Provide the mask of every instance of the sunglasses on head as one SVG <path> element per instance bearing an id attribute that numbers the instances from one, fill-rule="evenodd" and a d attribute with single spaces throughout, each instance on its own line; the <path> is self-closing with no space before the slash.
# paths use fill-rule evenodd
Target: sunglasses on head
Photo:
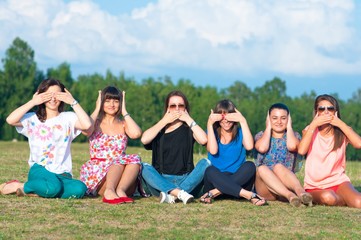
<path id="1" fill-rule="evenodd" d="M 169 104 L 169 109 L 176 109 L 178 106 L 178 109 L 183 109 L 184 110 L 185 109 L 185 105 L 183 104 L 171 104 L 170 106 Z"/>
<path id="2" fill-rule="evenodd" d="M 321 106 L 317 108 L 318 113 L 319 112 L 324 112 L 327 108 L 327 111 L 331 112 L 335 112 L 335 110 L 336 110 L 334 106 L 326 106 L 328 107 L 324 106 Z"/>

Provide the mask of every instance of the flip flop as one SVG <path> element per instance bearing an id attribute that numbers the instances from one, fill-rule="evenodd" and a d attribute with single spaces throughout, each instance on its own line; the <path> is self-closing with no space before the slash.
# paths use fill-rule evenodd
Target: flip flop
<path id="1" fill-rule="evenodd" d="M 267 202 L 266 199 L 262 198 L 262 197 L 255 193 L 252 193 L 252 195 L 250 199 L 249 200 L 253 205 L 258 206 L 264 206 L 269 204 Z M 257 201 L 251 201 L 255 199 Z M 257 203 L 261 202 L 260 203 L 260 204 Z"/>
<path id="2" fill-rule="evenodd" d="M 214 197 L 214 195 L 210 192 L 208 192 L 205 194 L 200 198 L 200 202 L 206 204 L 212 204 Z"/>
<path id="3" fill-rule="evenodd" d="M 19 184 L 19 181 L 17 180 L 11 180 L 7 182 L 0 185 L 0 194 L 4 194 L 3 191 L 3 190 L 5 187 L 7 185 L 14 182 L 18 182 Z M 11 194 L 13 193 L 9 193 L 7 194 Z M 12 192 L 14 193 L 17 191 Z"/>

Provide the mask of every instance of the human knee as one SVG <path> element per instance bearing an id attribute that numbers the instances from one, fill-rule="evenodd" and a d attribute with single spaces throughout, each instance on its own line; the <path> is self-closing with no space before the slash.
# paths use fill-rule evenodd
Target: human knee
<path id="1" fill-rule="evenodd" d="M 266 165 L 262 165 L 258 167 L 257 170 L 259 176 L 263 176 L 265 174 L 270 171 L 268 167 Z"/>
<path id="2" fill-rule="evenodd" d="M 73 183 L 72 182 L 72 187 L 68 189 L 64 193 L 61 198 L 83 198 L 87 190 L 87 189 L 86 185 L 82 182 L 81 181 L 77 181 Z"/>
<path id="3" fill-rule="evenodd" d="M 219 172 L 219 170 L 215 167 L 213 166 L 209 166 L 205 171 L 205 175 L 208 176 L 210 176 L 214 174 Z"/>
<path id="4" fill-rule="evenodd" d="M 211 167 L 211 161 L 205 158 L 201 159 L 197 164 L 196 167 L 200 167 L 205 169 L 209 167 L 210 165 Z"/>
<path id="5" fill-rule="evenodd" d="M 141 174 L 143 178 L 143 179 L 147 179 L 154 175 L 154 174 L 156 171 L 156 170 L 151 164 L 147 163 L 142 163 Z"/>
<path id="6" fill-rule="evenodd" d="M 153 167 L 151 164 L 147 163 L 141 163 L 142 169 L 142 171 L 147 170 L 148 170 L 148 169 Z"/>
<path id="7" fill-rule="evenodd" d="M 246 169 L 247 167 L 248 172 L 254 173 L 255 175 L 256 171 L 256 167 L 254 163 L 250 161 L 246 161 L 243 165 Z"/>
<path id="8" fill-rule="evenodd" d="M 337 195 L 336 197 L 335 193 L 331 192 L 327 192 L 323 193 L 320 197 L 321 203 L 329 206 L 333 206 L 337 205 Z"/>
<path id="9" fill-rule="evenodd" d="M 361 208 L 361 197 L 357 197 L 353 200 L 353 204 L 352 207 L 357 208 Z"/>
<path id="10" fill-rule="evenodd" d="M 277 175 L 277 173 L 284 174 L 286 170 L 287 171 L 288 170 L 283 164 L 279 163 L 278 163 L 273 166 L 273 170 Z"/>
<path id="11" fill-rule="evenodd" d="M 53 198 L 58 197 L 62 190 L 62 188 L 61 184 L 50 184 L 48 183 L 45 190 L 44 190 L 43 194 L 40 193 L 39 195 L 46 198 Z M 36 190 L 35 193 L 37 193 Z"/>
<path id="12" fill-rule="evenodd" d="M 278 163 L 274 165 L 273 168 L 275 170 L 280 170 L 285 168 L 283 164 L 279 163 Z"/>

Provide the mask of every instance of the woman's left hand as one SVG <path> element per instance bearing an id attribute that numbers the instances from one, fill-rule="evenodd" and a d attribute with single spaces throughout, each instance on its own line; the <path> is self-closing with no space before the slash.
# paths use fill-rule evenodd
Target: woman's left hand
<path id="1" fill-rule="evenodd" d="M 188 110 L 183 110 L 185 111 L 179 111 L 180 117 L 179 115 L 179 120 L 184 121 L 182 122 L 187 122 L 187 120 L 191 119 L 191 118 L 188 112 L 186 111 Z"/>
<path id="2" fill-rule="evenodd" d="M 57 92 L 55 98 L 56 96 L 56 99 L 70 105 L 71 104 L 72 104 L 75 100 L 70 92 L 65 88 L 65 92 Z"/>
<path id="3" fill-rule="evenodd" d="M 292 124 L 291 113 L 289 113 L 288 116 L 287 129 L 292 129 Z"/>
<path id="4" fill-rule="evenodd" d="M 240 123 L 244 121 L 245 119 L 243 115 L 236 109 L 234 110 L 237 112 L 232 113 L 228 113 L 225 115 L 225 119 L 228 121 L 233 122 L 240 122 Z"/>
<path id="5" fill-rule="evenodd" d="M 127 114 L 126 106 L 125 97 L 126 93 L 124 90 L 122 93 L 123 96 L 122 101 L 122 114 L 123 116 Z"/>
<path id="6" fill-rule="evenodd" d="M 338 112 L 334 112 L 336 113 L 333 115 L 331 122 L 330 120 L 330 124 L 334 126 L 339 127 L 339 126 L 342 121 L 339 117 L 338 119 Z"/>

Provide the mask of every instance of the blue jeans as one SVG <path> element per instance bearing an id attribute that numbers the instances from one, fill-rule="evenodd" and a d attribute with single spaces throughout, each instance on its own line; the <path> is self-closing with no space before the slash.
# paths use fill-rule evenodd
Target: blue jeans
<path id="1" fill-rule="evenodd" d="M 148 189 L 153 196 L 159 196 L 159 193 L 162 192 L 168 193 L 173 190 L 177 188 L 193 194 L 197 195 L 196 190 L 200 191 L 203 184 L 203 179 L 205 171 L 212 163 L 207 159 L 201 159 L 194 168 L 192 172 L 182 175 L 175 175 L 161 174 L 151 165 L 147 163 L 142 163 L 142 176 Z"/>

